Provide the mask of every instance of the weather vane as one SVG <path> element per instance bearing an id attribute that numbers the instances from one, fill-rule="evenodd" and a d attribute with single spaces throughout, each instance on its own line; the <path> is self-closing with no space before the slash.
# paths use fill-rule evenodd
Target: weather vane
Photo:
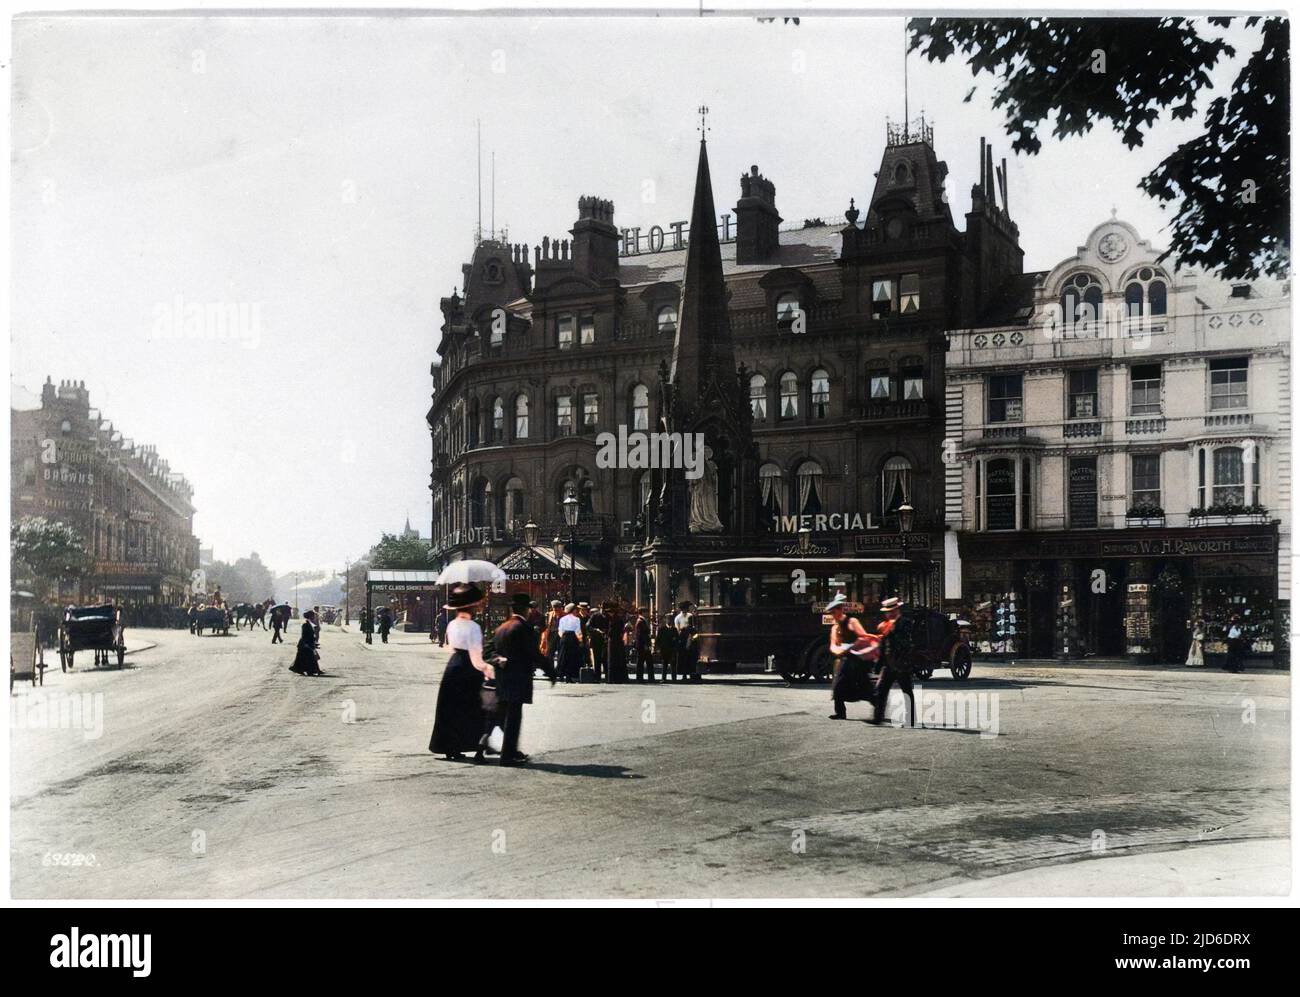
<path id="1" fill-rule="evenodd" d="M 696 112 L 700 115 L 700 124 L 698 127 L 702 140 L 709 129 L 706 122 L 706 118 L 709 112 L 707 105 L 701 105 Z"/>

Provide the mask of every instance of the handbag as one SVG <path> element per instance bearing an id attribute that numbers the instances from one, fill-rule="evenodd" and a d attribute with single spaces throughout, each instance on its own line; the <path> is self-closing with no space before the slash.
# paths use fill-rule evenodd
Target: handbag
<path id="1" fill-rule="evenodd" d="M 480 696 L 481 708 L 486 712 L 493 712 L 497 709 L 498 703 L 497 688 L 494 680 L 486 680 L 483 684 L 480 690 Z"/>

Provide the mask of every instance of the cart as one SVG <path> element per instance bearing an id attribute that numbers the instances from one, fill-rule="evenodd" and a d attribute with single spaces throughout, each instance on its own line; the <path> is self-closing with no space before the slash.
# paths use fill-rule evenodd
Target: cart
<path id="1" fill-rule="evenodd" d="M 30 680 L 33 686 L 43 685 L 43 673 L 46 668 L 43 655 L 44 651 L 37 632 L 33 631 L 11 631 L 11 692 L 16 682 Z"/>
<path id="2" fill-rule="evenodd" d="M 75 652 L 82 650 L 93 650 L 95 654 L 95 666 L 109 665 L 111 653 L 116 652 L 118 668 L 123 667 L 125 654 L 124 627 L 121 621 L 121 610 L 110 604 L 96 607 L 69 607 L 66 611 L 59 629 L 58 640 L 61 668 L 65 672 L 73 667 Z"/>

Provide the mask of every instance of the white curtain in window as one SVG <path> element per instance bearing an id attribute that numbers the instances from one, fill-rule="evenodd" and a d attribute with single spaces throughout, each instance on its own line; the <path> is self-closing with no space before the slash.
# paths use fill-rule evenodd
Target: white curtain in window
<path id="1" fill-rule="evenodd" d="M 800 466 L 798 473 L 798 496 L 799 514 L 806 514 L 813 508 L 820 505 L 816 484 L 817 479 L 822 475 L 822 469 L 816 463 L 808 462 Z"/>
<path id="2" fill-rule="evenodd" d="M 774 508 L 778 514 L 785 514 L 785 504 L 781 486 L 782 476 L 780 468 L 774 464 L 766 464 L 760 470 L 761 501 L 765 508 Z"/>
<path id="3" fill-rule="evenodd" d="M 885 511 L 889 511 L 892 498 L 897 490 L 901 490 L 902 503 L 910 504 L 910 476 L 912 468 L 909 461 L 902 457 L 894 457 L 886 462 L 882 474 L 883 496 Z"/>

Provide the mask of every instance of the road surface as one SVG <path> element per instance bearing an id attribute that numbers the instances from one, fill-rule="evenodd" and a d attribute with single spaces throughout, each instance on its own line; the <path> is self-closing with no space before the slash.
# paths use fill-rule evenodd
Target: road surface
<path id="1" fill-rule="evenodd" d="M 273 645 L 263 631 L 197 638 L 179 631 L 138 631 L 132 636 L 155 645 L 131 654 L 124 670 L 51 671 L 41 697 L 21 685 L 11 697 L 11 887 L 20 898 L 841 897 L 1286 893 L 1287 889 L 1289 680 L 1287 673 L 981 665 L 962 687 L 943 674 L 923 685 L 927 729 L 867 726 L 868 707 L 851 703 L 849 722 L 830 722 L 827 687 L 795 687 L 761 674 L 708 680 L 700 685 L 538 686 L 537 702 L 525 712 L 523 745 L 535 764 L 514 770 L 443 761 L 426 751 L 444 655 L 417 634 L 366 647 L 357 634 L 325 628 L 320 679 L 291 674 L 296 625 L 286 645 Z M 959 690 L 976 698 L 945 701 L 941 694 Z"/>

